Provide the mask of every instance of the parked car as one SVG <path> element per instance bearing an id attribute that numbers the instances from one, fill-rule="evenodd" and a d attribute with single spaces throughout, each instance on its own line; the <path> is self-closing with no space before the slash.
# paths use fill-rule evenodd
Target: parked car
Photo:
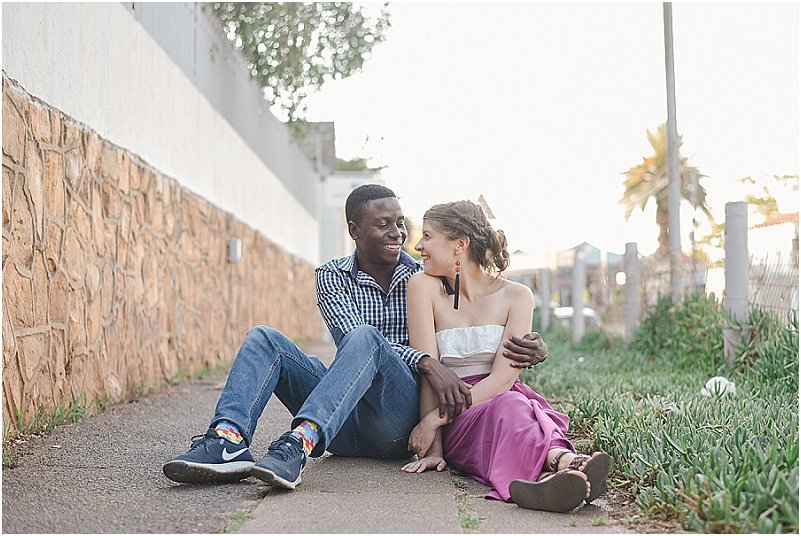
<path id="1" fill-rule="evenodd" d="M 558 324 L 559 325 L 565 327 L 571 327 L 574 313 L 574 308 L 571 306 L 564 306 L 562 307 L 556 307 L 553 311 L 553 316 Z M 589 307 L 583 307 L 583 314 L 586 328 L 596 328 L 600 327 L 600 316 L 597 311 Z"/>

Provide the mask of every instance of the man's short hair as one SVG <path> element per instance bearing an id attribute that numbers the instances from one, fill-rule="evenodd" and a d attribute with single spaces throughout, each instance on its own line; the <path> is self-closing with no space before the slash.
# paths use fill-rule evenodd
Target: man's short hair
<path id="1" fill-rule="evenodd" d="M 347 222 L 353 221 L 355 223 L 360 223 L 363 209 L 368 202 L 379 199 L 397 197 L 395 193 L 390 189 L 384 186 L 377 184 L 366 184 L 358 187 L 351 192 L 348 197 L 345 204 L 345 214 Z"/>

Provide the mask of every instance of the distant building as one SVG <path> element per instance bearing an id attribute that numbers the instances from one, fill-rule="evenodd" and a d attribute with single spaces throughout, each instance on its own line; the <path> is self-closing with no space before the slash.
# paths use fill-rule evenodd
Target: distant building
<path id="1" fill-rule="evenodd" d="M 749 254 L 753 257 L 758 259 L 777 254 L 790 257 L 797 265 L 799 248 L 799 212 L 780 214 L 768 218 L 763 222 L 752 226 L 749 230 Z"/>
<path id="2" fill-rule="evenodd" d="M 798 212 L 786 214 L 781 214 L 771 217 L 749 229 L 748 246 L 751 259 L 749 274 L 749 306 L 767 309 L 783 317 L 790 311 L 795 311 L 796 316 L 799 310 L 798 287 L 799 241 Z"/>
<path id="3" fill-rule="evenodd" d="M 573 248 L 556 252 L 551 263 L 554 276 L 551 286 L 553 292 L 557 293 L 559 304 L 566 306 L 572 304 L 571 296 L 573 285 L 573 267 L 576 255 L 580 252 L 584 253 L 585 272 L 587 280 L 584 285 L 585 290 L 585 302 L 594 307 L 604 306 L 609 303 L 609 292 L 615 285 L 616 272 L 623 271 L 623 255 L 611 252 L 603 252 L 598 248 L 584 241 Z"/>
<path id="4" fill-rule="evenodd" d="M 570 306 L 573 281 L 573 266 L 576 254 L 580 251 L 584 253 L 585 271 L 587 279 L 584 286 L 586 290 L 586 302 L 601 307 L 609 302 L 609 289 L 615 285 L 615 277 L 618 272 L 623 270 L 623 255 L 611 252 L 605 252 L 585 242 L 573 248 L 549 253 L 545 259 L 535 257 L 518 250 L 512 254 L 510 266 L 505 275 L 509 279 L 526 285 L 533 290 L 538 301 L 541 299 L 538 293 L 541 287 L 541 268 L 549 268 L 551 273 L 551 301 L 563 306 Z"/>

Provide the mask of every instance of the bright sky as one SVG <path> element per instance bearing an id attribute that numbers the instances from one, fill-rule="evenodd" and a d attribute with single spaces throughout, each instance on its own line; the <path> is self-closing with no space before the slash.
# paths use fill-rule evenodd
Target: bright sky
<path id="1" fill-rule="evenodd" d="M 317 121 L 335 121 L 338 157 L 367 157 L 371 166 L 386 165 L 382 178 L 399 195 L 406 214 L 419 223 L 426 208 L 435 203 L 484 195 L 498 219 L 493 224 L 507 233 L 511 250 L 522 249 L 536 258 L 587 241 L 604 250 L 623 253 L 626 242 L 637 242 L 641 253 L 650 254 L 657 248 L 654 204 L 643 214 L 638 209 L 626 223 L 622 204 L 624 172 L 652 153 L 645 134 L 667 120 L 662 3 L 403 3 L 391 2 L 391 28 L 361 73 L 328 85 L 308 100 L 308 118 Z M 682 154 L 708 178 L 702 180 L 715 218 L 722 222 L 726 202 L 743 200 L 744 187 L 736 180 L 749 175 L 757 179 L 799 172 L 799 4 L 673 3 L 673 20 L 678 134 L 683 137 Z M 692 208 L 682 203 L 682 247 L 688 251 Z M 779 199 L 780 210 L 798 211 L 798 193 Z"/>

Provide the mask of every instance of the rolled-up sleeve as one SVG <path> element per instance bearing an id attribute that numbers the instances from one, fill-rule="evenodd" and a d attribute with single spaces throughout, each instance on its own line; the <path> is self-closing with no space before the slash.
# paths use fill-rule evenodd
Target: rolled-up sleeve
<path id="1" fill-rule="evenodd" d="M 428 354 L 406 345 L 395 343 L 389 343 L 396 350 L 403 361 L 415 372 L 419 372 L 417 364 L 422 357 L 428 356 Z"/>

